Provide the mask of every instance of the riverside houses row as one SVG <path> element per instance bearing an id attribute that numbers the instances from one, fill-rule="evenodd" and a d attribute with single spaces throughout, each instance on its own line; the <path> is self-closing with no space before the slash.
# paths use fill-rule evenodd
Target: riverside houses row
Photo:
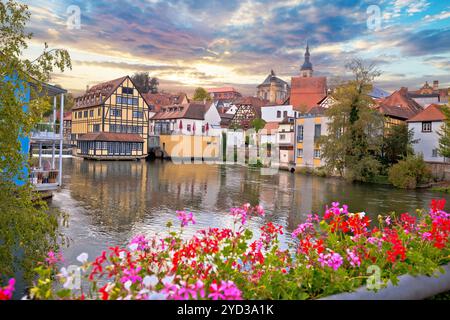
<path id="1" fill-rule="evenodd" d="M 122 159 L 138 159 L 147 157 L 149 110 L 148 105 L 134 84 L 130 77 L 126 76 L 121 78 L 99 84 L 92 87 L 82 96 L 76 99 L 72 118 L 72 139 L 76 145 L 76 154 L 84 158 L 117 160 Z"/>

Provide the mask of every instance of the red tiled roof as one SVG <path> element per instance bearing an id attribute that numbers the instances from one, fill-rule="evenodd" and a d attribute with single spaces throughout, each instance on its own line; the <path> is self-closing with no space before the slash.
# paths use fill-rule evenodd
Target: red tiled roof
<path id="1" fill-rule="evenodd" d="M 155 114 L 151 119 L 154 120 L 184 119 L 191 119 L 204 120 L 205 113 L 207 112 L 212 104 L 210 103 L 203 104 L 203 103 L 194 102 L 186 104 L 178 105 L 173 105 L 162 107 L 160 111 Z"/>
<path id="2" fill-rule="evenodd" d="M 118 142 L 142 142 L 144 141 L 142 137 L 138 134 L 119 133 L 105 132 L 101 132 L 97 133 L 88 133 L 81 136 L 80 136 L 78 140 L 83 141 L 97 141 Z"/>
<path id="3" fill-rule="evenodd" d="M 402 88 L 396 91 L 391 95 L 383 100 L 379 103 L 378 110 L 385 115 L 394 117 L 406 120 L 414 116 L 423 110 L 422 106 L 419 105 L 416 101 L 411 98 L 408 94 L 407 88 L 402 87 Z"/>
<path id="4" fill-rule="evenodd" d="M 120 85 L 122 83 L 129 77 L 125 76 L 120 78 L 98 84 L 94 86 L 87 90 L 87 91 L 84 95 L 79 97 L 75 99 L 75 105 L 73 108 L 74 110 L 82 108 L 97 106 L 101 104 L 112 95 L 112 94 Z"/>
<path id="5" fill-rule="evenodd" d="M 255 107 L 260 107 L 258 108 L 265 106 L 269 104 L 269 101 L 258 97 L 253 97 L 250 96 L 246 97 L 242 97 L 238 98 L 233 101 L 233 104 L 237 106 L 247 105 L 251 105 Z"/>
<path id="6" fill-rule="evenodd" d="M 406 121 L 409 122 L 413 122 L 434 121 L 441 121 L 445 120 L 445 116 L 441 109 L 443 108 L 443 106 L 434 104 L 431 104 L 425 109 L 408 120 Z"/>
<path id="7" fill-rule="evenodd" d="M 162 107 L 177 104 L 182 104 L 185 97 L 187 101 L 188 100 L 186 94 L 184 93 L 173 94 L 167 93 L 158 93 L 154 94 L 150 93 L 145 93 L 147 94 L 143 94 L 144 99 L 149 106 L 154 106 L 154 110 L 151 111 L 154 111 L 159 112 L 161 108 Z"/>
<path id="8" fill-rule="evenodd" d="M 277 131 L 279 127 L 279 123 L 277 122 L 267 122 L 264 128 L 268 133 L 270 133 L 274 131 Z"/>
<path id="9" fill-rule="evenodd" d="M 64 115 L 63 120 L 66 121 L 71 121 L 72 119 L 72 112 L 70 111 L 68 112 L 64 112 Z M 57 118 L 59 121 L 60 117 L 60 113 L 58 112 L 57 112 Z"/>
<path id="10" fill-rule="evenodd" d="M 300 111 L 305 112 L 309 112 L 310 109 L 318 105 L 318 103 L 326 97 L 327 93 L 327 77 L 292 77 L 291 82 L 290 104 L 293 105 L 294 109 Z"/>

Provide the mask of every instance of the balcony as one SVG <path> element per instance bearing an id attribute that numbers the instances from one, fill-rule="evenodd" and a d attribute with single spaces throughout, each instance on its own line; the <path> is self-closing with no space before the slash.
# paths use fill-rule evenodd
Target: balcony
<path id="1" fill-rule="evenodd" d="M 49 123 L 39 123 L 33 129 L 31 133 L 31 139 L 35 141 L 58 141 L 62 139 L 63 138 L 60 133 L 60 126 L 59 124 Z"/>
<path id="2" fill-rule="evenodd" d="M 59 170 L 45 170 L 37 168 L 31 168 L 30 179 L 31 184 L 35 187 L 37 191 L 53 191 L 58 189 L 59 185 L 58 180 L 59 174 Z"/>

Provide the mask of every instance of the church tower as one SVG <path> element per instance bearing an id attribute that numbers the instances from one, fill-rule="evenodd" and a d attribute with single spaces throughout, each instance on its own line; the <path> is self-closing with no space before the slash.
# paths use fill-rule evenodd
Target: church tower
<path id="1" fill-rule="evenodd" d="M 301 68 L 301 77 L 312 77 L 313 75 L 313 67 L 311 62 L 310 61 L 310 57 L 309 46 L 307 42 L 307 44 L 306 51 L 304 57 L 305 55 L 305 59 L 303 64 Z"/>

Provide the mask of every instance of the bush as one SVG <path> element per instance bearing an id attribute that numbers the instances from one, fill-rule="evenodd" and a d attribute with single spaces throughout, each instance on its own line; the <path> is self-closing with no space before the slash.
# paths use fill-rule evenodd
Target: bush
<path id="1" fill-rule="evenodd" d="M 412 189 L 416 188 L 418 184 L 426 183 L 430 181 L 431 177 L 431 172 L 426 165 L 421 155 L 416 156 L 409 156 L 402 160 L 398 163 L 392 166 L 389 170 L 389 181 L 395 186 L 399 188 L 408 189 Z"/>

